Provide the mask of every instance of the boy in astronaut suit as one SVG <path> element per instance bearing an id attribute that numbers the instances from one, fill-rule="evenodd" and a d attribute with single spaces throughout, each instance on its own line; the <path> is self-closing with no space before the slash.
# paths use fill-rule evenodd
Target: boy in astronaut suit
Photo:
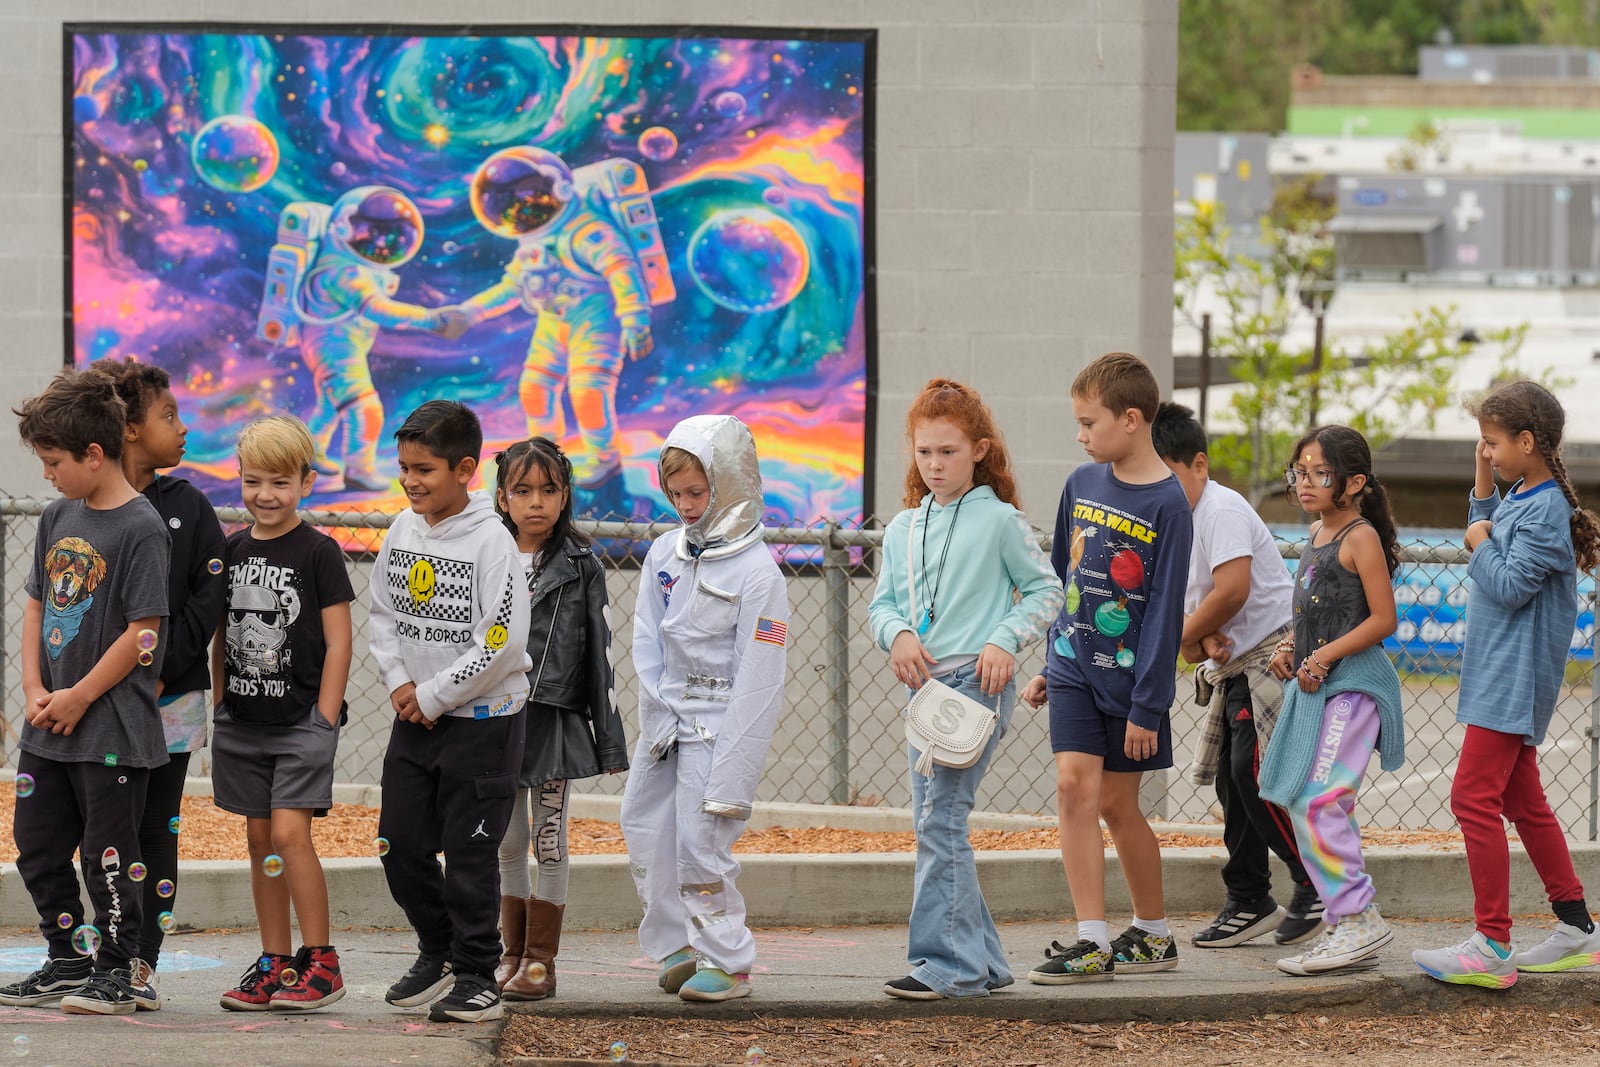
<path id="1" fill-rule="evenodd" d="M 730 847 L 745 828 L 782 703 L 789 607 L 785 580 L 762 540 L 763 495 L 753 438 L 745 425 L 732 416 L 700 415 L 681 421 L 666 438 L 659 463 L 662 486 L 684 524 L 654 541 L 646 559 L 636 609 L 633 656 L 639 680 L 640 734 L 620 813 L 634 879 L 645 910 L 639 933 L 641 948 L 660 964 L 659 986 L 687 1001 L 721 1001 L 747 996 L 756 953 Z"/>

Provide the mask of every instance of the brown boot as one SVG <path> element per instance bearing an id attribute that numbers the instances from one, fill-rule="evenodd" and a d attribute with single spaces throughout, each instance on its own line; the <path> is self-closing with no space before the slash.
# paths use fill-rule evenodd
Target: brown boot
<path id="1" fill-rule="evenodd" d="M 527 904 L 522 897 L 501 896 L 501 909 L 500 930 L 504 948 L 494 976 L 498 988 L 503 991 L 508 981 L 517 974 L 526 937 Z"/>
<path id="2" fill-rule="evenodd" d="M 555 958 L 558 951 L 565 906 L 529 898 L 527 902 L 526 919 L 526 940 L 518 972 L 503 986 L 502 995 L 506 1001 L 526 1001 L 543 999 L 553 996 L 556 990 Z"/>

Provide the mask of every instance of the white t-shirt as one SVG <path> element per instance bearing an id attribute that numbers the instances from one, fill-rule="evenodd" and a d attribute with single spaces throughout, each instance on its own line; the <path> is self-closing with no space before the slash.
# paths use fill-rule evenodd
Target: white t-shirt
<path id="1" fill-rule="evenodd" d="M 1185 597 L 1185 614 L 1192 614 L 1214 588 L 1213 571 L 1223 564 L 1248 555 L 1251 559 L 1250 590 L 1245 604 L 1220 630 L 1231 641 L 1234 656 L 1245 653 L 1292 619 L 1293 580 L 1272 535 L 1258 514 L 1238 492 L 1209 479 L 1193 512 L 1193 538 L 1189 576 Z"/>

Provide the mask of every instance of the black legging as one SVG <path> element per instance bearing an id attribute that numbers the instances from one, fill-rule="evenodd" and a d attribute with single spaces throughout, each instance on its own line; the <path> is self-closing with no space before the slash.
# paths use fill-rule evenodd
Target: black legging
<path id="1" fill-rule="evenodd" d="M 150 771 L 144 814 L 139 830 L 141 857 L 148 871 L 143 884 L 143 918 L 138 940 L 140 957 L 153 968 L 157 966 L 165 934 L 158 919 L 163 912 L 175 912 L 176 890 L 171 897 L 160 897 L 157 887 L 161 881 L 170 879 L 177 886 L 178 852 L 178 834 L 171 831 L 171 820 L 179 815 L 181 800 L 191 753 L 170 753 L 168 764 Z"/>

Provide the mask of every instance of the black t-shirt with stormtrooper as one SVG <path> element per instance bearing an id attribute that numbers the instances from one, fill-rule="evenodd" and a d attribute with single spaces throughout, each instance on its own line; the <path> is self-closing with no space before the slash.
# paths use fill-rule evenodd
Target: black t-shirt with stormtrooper
<path id="1" fill-rule="evenodd" d="M 226 547 L 228 598 L 225 620 L 224 665 L 225 682 L 220 701 L 233 721 L 262 726 L 290 725 L 302 721 L 318 699 L 326 646 L 321 620 L 321 609 L 355 599 L 339 546 L 330 538 L 302 522 L 283 536 L 266 540 L 255 539 L 248 528 L 229 535 Z"/>

